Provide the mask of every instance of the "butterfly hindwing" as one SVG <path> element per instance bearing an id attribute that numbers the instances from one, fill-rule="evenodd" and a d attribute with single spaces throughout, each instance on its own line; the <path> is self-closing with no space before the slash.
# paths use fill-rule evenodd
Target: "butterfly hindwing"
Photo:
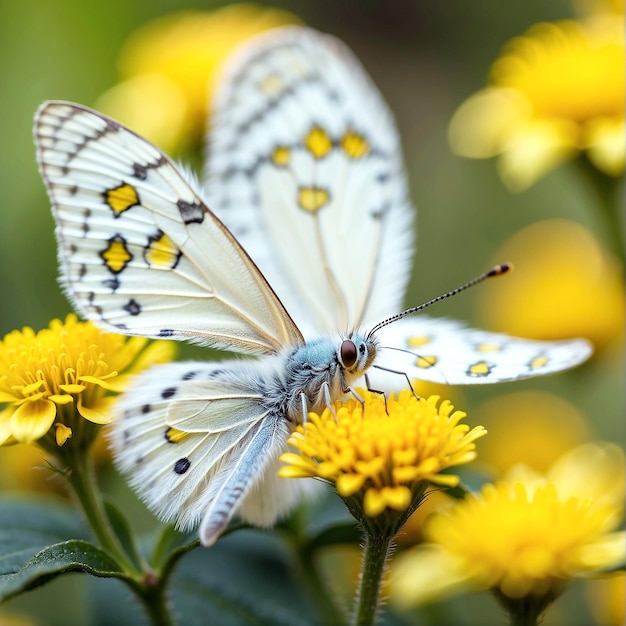
<path id="1" fill-rule="evenodd" d="M 158 366 L 138 376 L 133 383 L 133 392 L 123 396 L 116 409 L 116 424 L 110 435 L 116 463 L 121 470 L 130 476 L 131 485 L 150 508 L 164 521 L 176 521 L 181 529 L 194 528 L 202 519 L 203 543 L 212 543 L 237 510 L 245 519 L 259 525 L 268 525 L 289 509 L 300 490 L 298 485 L 283 484 L 298 481 L 281 481 L 281 488 L 276 488 L 277 457 L 285 449 L 290 424 L 264 401 L 272 387 L 272 366 L 267 371 L 255 361 L 246 368 L 239 360 L 219 363 L 178 363 Z M 241 506 L 249 491 L 259 490 L 262 485 L 265 497 L 261 507 Z"/>
<path id="2" fill-rule="evenodd" d="M 222 348 L 245 352 L 278 352 L 285 344 L 302 343 L 302 336 L 269 285 L 242 248 L 208 208 L 187 179 L 163 152 L 121 125 L 92 110 L 71 103 L 51 102 L 44 104 L 36 117 L 35 131 L 40 168 L 54 206 L 63 280 L 76 307 L 87 317 L 115 331 L 152 337 L 184 338 Z"/>
<path id="3" fill-rule="evenodd" d="M 357 59 L 339 40 L 305 28 L 287 27 L 257 37 L 241 49 L 229 63 L 215 99 L 209 143 L 210 155 L 207 186 L 212 206 L 255 259 L 307 337 L 334 332 L 377 321 L 399 310 L 410 272 L 414 210 L 409 205 L 399 139 L 391 113 Z"/>

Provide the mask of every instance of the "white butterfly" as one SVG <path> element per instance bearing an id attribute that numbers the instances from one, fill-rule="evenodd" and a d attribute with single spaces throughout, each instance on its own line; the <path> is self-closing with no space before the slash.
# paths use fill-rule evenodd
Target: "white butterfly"
<path id="1" fill-rule="evenodd" d="M 210 363 L 177 363 L 156 367 L 141 375 L 121 400 L 112 438 L 115 460 L 144 501 L 161 518 L 186 529 L 199 524 L 202 543 L 211 546 L 235 513 L 254 525 L 267 526 L 290 510 L 309 482 L 277 479 L 278 458 L 295 423 L 302 422 L 307 410 L 319 411 L 350 390 L 369 368 L 373 385 L 406 384 L 407 377 L 456 384 L 497 382 L 564 370 L 588 358 L 591 349 L 587 341 L 535 342 L 464 328 L 454 322 L 417 316 L 376 327 L 376 334 L 361 331 L 400 311 L 411 265 L 413 211 L 408 201 L 399 140 L 390 112 L 357 61 L 341 42 L 307 29 L 292 27 L 265 34 L 245 45 L 230 64 L 214 107 L 206 203 L 193 180 L 157 148 L 119 124 L 77 103 L 46 102 L 37 113 L 35 131 L 40 168 L 53 205 L 64 286 L 78 311 L 104 328 L 125 334 L 187 340 L 238 353 L 265 355 L 258 358 Z"/>

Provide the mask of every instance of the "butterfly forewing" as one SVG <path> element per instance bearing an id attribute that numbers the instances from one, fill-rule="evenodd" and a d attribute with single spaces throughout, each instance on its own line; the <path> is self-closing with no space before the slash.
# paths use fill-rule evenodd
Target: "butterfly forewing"
<path id="1" fill-rule="evenodd" d="M 39 163 L 55 212 L 63 279 L 72 301 L 87 317 L 113 330 L 152 337 L 184 338 L 216 347 L 244 352 L 276 352 L 286 345 L 302 343 L 302 336 L 261 273 L 235 239 L 207 207 L 185 176 L 154 146 L 117 123 L 89 109 L 71 103 L 51 102 L 44 104 L 37 115 L 35 129 Z"/>
<path id="2" fill-rule="evenodd" d="M 345 330 L 399 311 L 410 269 L 413 212 L 408 203 L 398 134 L 387 106 L 351 52 L 338 40 L 306 29 L 286 28 L 255 39 L 228 66 L 214 107 L 207 186 L 212 206 L 251 254 L 298 322 L 311 335 Z"/>
<path id="3" fill-rule="evenodd" d="M 465 327 L 456 321 L 431 318 L 421 315 L 416 318 L 406 318 L 382 329 L 378 337 L 380 343 L 375 367 L 370 374 L 373 386 L 379 385 L 386 389 L 406 387 L 406 378 L 453 385 L 498 383 L 554 373 L 574 367 L 589 357 L 593 348 L 588 341 L 581 339 L 561 341 L 533 341 Z"/>

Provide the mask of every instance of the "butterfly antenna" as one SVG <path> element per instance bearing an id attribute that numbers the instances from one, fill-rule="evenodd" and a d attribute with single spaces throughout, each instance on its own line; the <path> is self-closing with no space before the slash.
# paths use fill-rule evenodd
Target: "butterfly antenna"
<path id="1" fill-rule="evenodd" d="M 384 320 L 375 325 L 369 332 L 367 338 L 371 338 L 376 332 L 382 328 L 407 316 L 427 308 L 436 303 L 453 296 L 490 278 L 503 275 L 513 270 L 512 263 L 503 263 L 495 266 L 491 269 L 466 283 L 450 291 L 436 297 L 418 306 L 410 308 Z"/>

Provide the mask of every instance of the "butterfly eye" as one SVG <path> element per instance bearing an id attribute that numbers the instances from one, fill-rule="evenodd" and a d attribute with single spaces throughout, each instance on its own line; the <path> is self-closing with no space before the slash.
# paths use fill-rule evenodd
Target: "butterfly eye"
<path id="1" fill-rule="evenodd" d="M 344 367 L 349 368 L 353 366 L 356 362 L 357 358 L 357 350 L 356 346 L 354 342 L 350 340 L 344 340 L 341 345 L 340 350 L 340 355 L 342 363 Z"/>

